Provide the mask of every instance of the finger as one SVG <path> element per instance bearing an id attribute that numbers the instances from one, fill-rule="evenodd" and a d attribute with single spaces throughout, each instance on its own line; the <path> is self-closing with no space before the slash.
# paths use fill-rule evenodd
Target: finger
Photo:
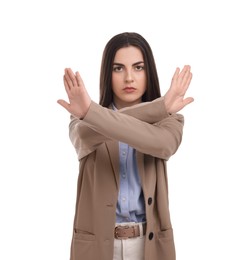
<path id="1" fill-rule="evenodd" d="M 184 92 L 186 92 L 189 86 L 192 79 L 192 75 L 193 76 L 191 72 L 187 75 L 187 76 L 183 84 L 183 88 Z"/>
<path id="2" fill-rule="evenodd" d="M 181 74 L 180 75 L 178 83 L 179 83 L 181 88 L 183 89 L 187 89 L 188 85 L 189 86 L 191 79 L 192 72 L 191 74 L 190 70 L 190 66 L 186 65 L 183 70 Z"/>
<path id="3" fill-rule="evenodd" d="M 67 78 L 66 80 L 66 75 L 64 75 L 63 78 L 63 80 L 65 88 L 66 91 L 68 96 L 69 96 L 70 92 L 71 89 L 69 84 L 68 83 Z"/>
<path id="4" fill-rule="evenodd" d="M 73 88 L 73 83 L 68 73 L 68 69 L 65 69 L 65 71 L 64 78 L 67 84 L 69 89 Z"/>
<path id="5" fill-rule="evenodd" d="M 181 76 L 182 82 L 183 84 L 187 82 L 188 78 L 189 78 L 191 73 L 190 70 L 186 70 L 182 77 Z"/>
<path id="6" fill-rule="evenodd" d="M 64 100 L 60 99 L 56 101 L 58 102 L 57 103 L 61 105 L 63 107 L 68 111 L 69 111 L 70 106 L 71 105 Z"/>
<path id="7" fill-rule="evenodd" d="M 190 65 L 184 65 L 183 70 L 186 71 L 190 71 L 191 67 Z"/>
<path id="8" fill-rule="evenodd" d="M 178 77 L 180 70 L 181 69 L 177 67 L 172 78 L 172 82 L 176 80 Z"/>
<path id="9" fill-rule="evenodd" d="M 177 79 L 177 84 L 179 88 L 183 88 L 184 84 L 185 81 L 186 83 L 187 76 L 190 72 L 190 67 L 189 65 L 185 65 L 181 71 Z"/>
<path id="10" fill-rule="evenodd" d="M 186 74 L 190 72 L 190 66 L 189 65 L 185 65 L 182 70 L 179 76 L 180 79 L 183 79 L 184 78 Z"/>
<path id="11" fill-rule="evenodd" d="M 73 72 L 71 69 L 72 68 L 69 68 L 66 70 L 67 74 L 72 82 L 73 87 L 77 86 L 75 87 L 79 86 L 78 85 L 75 74 Z"/>
<path id="12" fill-rule="evenodd" d="M 177 78 L 177 84 L 179 88 L 183 86 L 183 80 L 185 75 L 187 71 L 187 66 L 185 65 L 181 71 Z"/>
<path id="13" fill-rule="evenodd" d="M 183 100 L 183 102 L 184 106 L 185 106 L 193 102 L 194 100 L 195 99 L 191 97 L 187 97 L 187 98 Z"/>
<path id="14" fill-rule="evenodd" d="M 79 87 L 81 86 L 85 87 L 84 83 L 81 77 L 79 72 L 77 70 L 76 75 L 77 83 Z"/>

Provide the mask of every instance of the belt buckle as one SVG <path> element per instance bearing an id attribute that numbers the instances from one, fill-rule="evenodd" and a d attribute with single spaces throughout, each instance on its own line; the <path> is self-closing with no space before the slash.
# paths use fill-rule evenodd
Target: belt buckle
<path id="1" fill-rule="evenodd" d="M 123 239 L 127 239 L 129 237 L 123 237 L 119 236 L 118 231 L 116 230 L 121 229 L 128 229 L 131 227 L 128 225 L 124 225 L 126 226 L 116 226 L 115 229 L 114 235 L 116 239 L 121 239 L 119 240 Z"/>

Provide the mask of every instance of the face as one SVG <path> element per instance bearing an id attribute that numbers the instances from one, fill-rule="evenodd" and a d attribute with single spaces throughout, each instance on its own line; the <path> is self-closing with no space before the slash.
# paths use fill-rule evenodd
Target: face
<path id="1" fill-rule="evenodd" d="M 125 47 L 118 50 L 116 53 L 113 64 L 112 77 L 113 102 L 117 109 L 134 105 L 140 103 L 142 99 L 142 97 L 146 90 L 146 75 L 144 67 L 144 61 L 142 53 L 140 49 L 133 46 Z"/>

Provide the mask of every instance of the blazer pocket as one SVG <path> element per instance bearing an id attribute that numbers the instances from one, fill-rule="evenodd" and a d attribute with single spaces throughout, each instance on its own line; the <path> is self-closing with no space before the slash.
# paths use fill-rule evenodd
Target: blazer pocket
<path id="1" fill-rule="evenodd" d="M 74 234 L 74 239 L 78 240 L 89 241 L 94 241 L 95 239 L 95 235 L 86 231 L 79 230 L 75 229 Z"/>
<path id="2" fill-rule="evenodd" d="M 161 239 L 169 240 L 173 240 L 173 232 L 172 228 L 170 229 L 169 229 L 158 232 L 158 238 Z"/>
<path id="3" fill-rule="evenodd" d="M 157 246 L 156 259 L 162 259 L 175 260 L 176 258 L 175 247 L 173 237 L 173 232 L 172 228 L 170 229 L 169 229 L 158 232 L 157 236 L 158 236 L 157 242 L 156 240 Z"/>
<path id="4" fill-rule="evenodd" d="M 95 244 L 96 243 L 95 239 L 95 235 L 91 233 L 85 232 L 87 231 L 78 230 L 74 230 L 73 241 L 72 240 L 71 253 L 71 260 L 81 260 L 85 259 L 88 260 L 97 259 L 96 255 Z"/>

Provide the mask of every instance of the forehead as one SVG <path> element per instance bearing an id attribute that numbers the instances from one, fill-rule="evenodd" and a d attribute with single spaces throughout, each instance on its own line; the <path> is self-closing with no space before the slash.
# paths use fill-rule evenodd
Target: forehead
<path id="1" fill-rule="evenodd" d="M 119 49 L 116 53 L 114 59 L 114 63 L 131 64 L 141 61 L 144 62 L 143 55 L 140 49 L 134 46 L 127 46 L 129 47 L 124 47 Z"/>

